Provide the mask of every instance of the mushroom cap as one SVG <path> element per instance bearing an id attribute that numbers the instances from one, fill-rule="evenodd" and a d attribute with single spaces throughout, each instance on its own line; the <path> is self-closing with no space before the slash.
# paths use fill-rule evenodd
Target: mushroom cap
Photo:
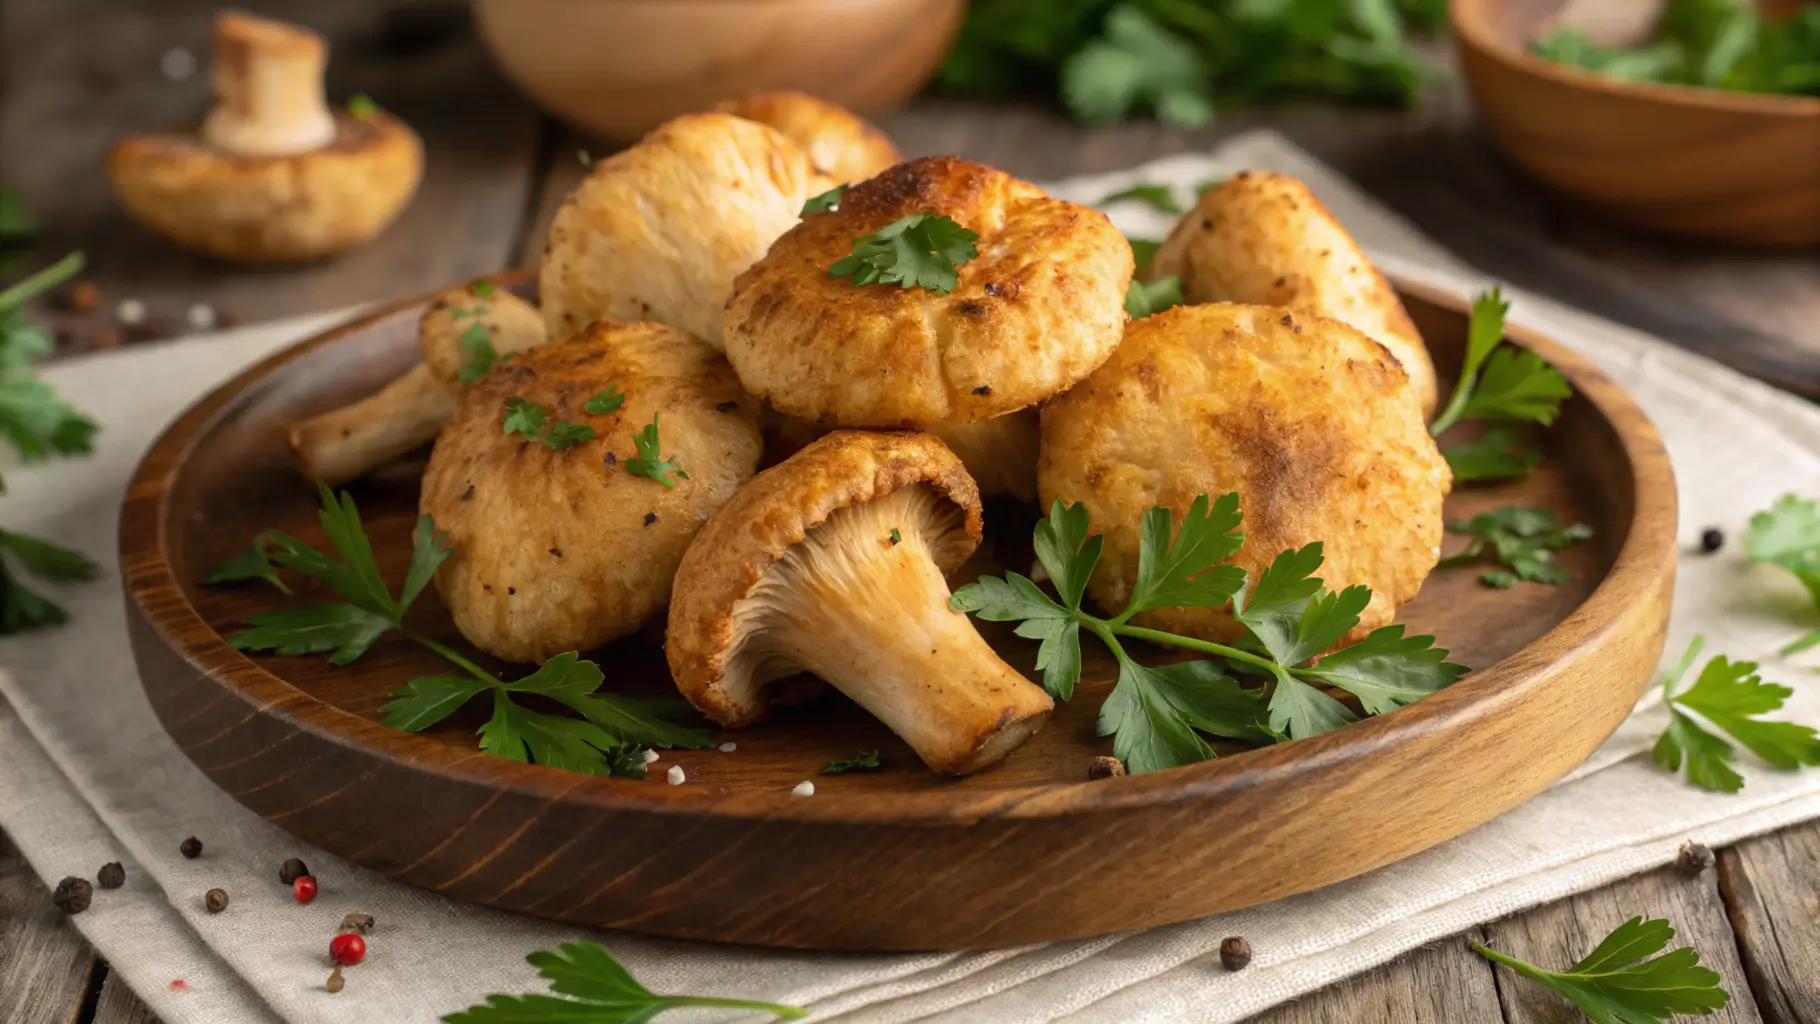
<path id="1" fill-rule="evenodd" d="M 1438 560 L 1450 471 L 1430 437 L 1407 375 L 1379 344 L 1345 323 L 1266 307 L 1215 304 L 1177 307 L 1131 323 L 1124 343 L 1103 368 L 1043 409 L 1039 486 L 1042 501 L 1084 502 L 1105 543 L 1089 592 L 1107 610 L 1124 608 L 1137 575 L 1142 517 L 1155 505 L 1171 508 L 1178 524 L 1196 496 L 1240 492 L 1246 540 L 1233 561 L 1255 577 L 1283 550 L 1323 540 L 1325 561 L 1318 575 L 1334 590 L 1360 583 L 1372 588 L 1372 599 L 1347 643 L 1392 620 L 1398 608 L 1413 597 Z M 1139 623 L 1204 639 L 1230 640 L 1242 633 L 1228 608 L 1159 608 L 1136 616 Z"/>
<path id="2" fill-rule="evenodd" d="M 1119 343 L 1125 318 L 1124 297 L 1134 267 L 1130 245 L 1101 212 L 1054 198 L 996 169 L 950 157 L 931 157 L 904 163 L 847 190 L 837 210 L 808 216 L 737 280 L 726 310 L 726 349 L 744 385 L 786 414 L 835 426 L 892 428 L 983 419 L 1013 413 L 1066 389 L 1101 364 Z M 957 285 L 950 294 L 889 284 L 857 285 L 828 271 L 851 252 L 855 241 L 916 212 L 946 215 L 979 235 L 977 257 L 957 267 Z"/>
<path id="3" fill-rule="evenodd" d="M 422 178 L 423 150 L 418 136 L 400 120 L 378 112 L 366 117 L 337 115 L 335 141 L 323 148 L 294 154 L 267 156 L 232 153 L 208 144 L 195 135 L 159 134 L 134 137 L 117 144 L 108 156 L 108 172 L 116 195 L 134 220 L 182 247 L 228 259 L 251 262 L 297 261 L 328 257 L 373 239 L 408 203 Z"/>
<path id="4" fill-rule="evenodd" d="M 447 536 L 454 553 L 436 574 L 436 583 L 461 633 L 483 650 L 510 661 L 538 662 L 561 652 L 588 649 L 634 631 L 667 600 L 677 565 L 700 525 L 755 471 L 760 451 L 757 403 L 743 393 L 726 362 L 706 343 L 663 325 L 601 322 L 565 341 L 530 349 L 466 389 L 439 437 L 423 479 L 421 508 Z M 596 437 L 560 451 L 502 430 L 509 399 L 537 402 L 550 417 L 594 427 Z M 637 454 L 632 437 L 659 416 L 663 458 L 675 460 L 689 474 L 672 487 L 626 471 L 625 461 Z M 611 385 L 625 394 L 624 405 L 611 414 L 591 415 L 582 406 Z"/>
<path id="5" fill-rule="evenodd" d="M 1031 408 L 1001 417 L 964 423 L 939 423 L 927 425 L 925 432 L 939 439 L 958 457 L 984 497 L 1003 494 L 1026 502 L 1036 499 L 1036 467 L 1039 445 L 1038 410 Z M 807 421 L 771 413 L 764 422 L 768 461 L 779 461 L 831 430 Z"/>
<path id="6" fill-rule="evenodd" d="M 880 129 L 846 109 L 801 92 L 782 90 L 747 94 L 718 104 L 716 110 L 768 125 L 798 144 L 808 155 L 817 172 L 841 184 L 871 178 L 905 159 L 895 145 Z"/>
<path id="7" fill-rule="evenodd" d="M 564 201 L 552 222 L 540 272 L 540 296 L 548 335 L 563 338 L 601 316 L 624 321 L 650 320 L 675 326 L 721 348 L 723 309 L 734 280 L 798 219 L 804 202 L 834 184 L 815 171 L 803 150 L 773 128 L 723 112 L 682 116 L 660 125 L 634 146 L 599 162 Z"/>
<path id="8" fill-rule="evenodd" d="M 505 289 L 497 287 L 484 297 L 474 293 L 471 285 L 461 285 L 438 293 L 419 319 L 419 338 L 425 361 L 440 384 L 451 393 L 459 393 L 470 385 L 459 376 L 473 359 L 473 352 L 462 345 L 462 339 L 478 323 L 499 360 L 544 344 L 548 339 L 539 308 Z"/>
<path id="9" fill-rule="evenodd" d="M 982 529 L 979 492 L 958 459 L 938 440 L 925 434 L 837 431 L 813 442 L 783 462 L 754 476 L 704 526 L 676 571 L 665 654 L 682 695 L 712 720 L 729 727 L 756 721 L 769 707 L 754 695 L 720 685 L 746 629 L 739 610 L 769 569 L 836 510 L 877 500 L 901 489 L 925 483 L 959 508 L 958 529 L 928 539 L 932 557 L 944 575 L 958 568 L 979 545 Z"/>
<path id="10" fill-rule="evenodd" d="M 1189 303 L 1234 302 L 1280 307 L 1346 322 L 1383 344 L 1408 372 L 1424 412 L 1432 412 L 1437 398 L 1436 374 L 1426 346 L 1394 290 L 1351 235 L 1299 179 L 1267 172 L 1243 171 L 1205 192 L 1164 241 L 1145 275 L 1149 279 L 1172 275 L 1180 277 L 1184 300 Z"/>

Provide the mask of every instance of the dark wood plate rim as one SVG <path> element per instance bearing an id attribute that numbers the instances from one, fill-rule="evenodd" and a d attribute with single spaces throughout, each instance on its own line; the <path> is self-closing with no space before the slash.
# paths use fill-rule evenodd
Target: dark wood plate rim
<path id="1" fill-rule="evenodd" d="M 1582 604 L 1554 628 L 1512 655 L 1467 676 L 1449 688 L 1393 713 L 1364 719 L 1339 731 L 1156 773 L 1111 780 L 1049 783 L 978 792 L 894 793 L 888 800 L 867 792 L 827 792 L 808 800 L 777 791 L 723 792 L 567 772 L 490 757 L 433 739 L 393 730 L 310 696 L 227 644 L 188 599 L 167 558 L 173 476 L 159 467 L 178 467 L 215 420 L 255 394 L 261 381 L 290 363 L 378 322 L 418 310 L 428 295 L 394 302 L 273 354 L 209 393 L 176 419 L 147 451 L 130 482 L 119 528 L 126 600 L 196 672 L 214 679 L 248 705 L 248 715 L 269 715 L 301 730 L 395 765 L 548 800 L 644 812 L 825 823 L 886 822 L 954 828 L 985 818 L 1032 819 L 1144 807 L 1247 788 L 1259 777 L 1338 767 L 1431 732 L 1507 711 L 1528 689 L 1564 670 L 1624 627 L 1626 602 L 1674 570 L 1676 489 L 1670 461 L 1657 431 L 1626 393 L 1585 358 L 1537 333 L 1513 325 L 1505 336 L 1550 361 L 1617 432 L 1632 478 L 1636 510 L 1609 572 Z M 1466 303 L 1444 291 L 1393 277 L 1397 291 L 1464 315 Z M 500 287 L 525 281 L 524 271 L 493 277 Z M 133 537 L 157 538 L 156 551 L 130 545 Z M 184 636 L 206 636 L 203 642 L 182 644 Z M 1560 652 L 1551 662 L 1542 651 Z"/>

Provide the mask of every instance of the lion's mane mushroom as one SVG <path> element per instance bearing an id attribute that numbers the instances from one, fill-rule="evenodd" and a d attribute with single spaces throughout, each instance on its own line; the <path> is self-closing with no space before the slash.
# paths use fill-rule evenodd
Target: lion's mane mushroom
<path id="1" fill-rule="evenodd" d="M 722 112 L 680 116 L 658 127 L 632 147 L 601 161 L 564 201 L 552 222 L 540 272 L 540 298 L 549 335 L 560 338 L 601 316 L 624 321 L 655 321 L 678 327 L 721 348 L 723 308 L 734 279 L 798 219 L 804 202 L 834 185 L 814 169 L 806 152 L 782 134 L 763 124 Z"/>
<path id="2" fill-rule="evenodd" d="M 489 350 L 498 360 L 546 342 L 542 317 L 536 308 L 508 291 L 496 288 L 483 297 L 466 285 L 439 292 L 419 320 L 418 333 L 425 361 L 365 399 L 291 425 L 288 438 L 295 461 L 306 477 L 333 485 L 361 476 L 434 440 L 455 407 L 455 397 L 471 382 L 463 379 L 463 370 L 478 367 L 474 339 L 483 334 Z"/>
<path id="3" fill-rule="evenodd" d="M 784 90 L 749 94 L 718 104 L 716 110 L 771 126 L 802 148 L 809 156 L 817 172 L 839 183 L 868 179 L 905 159 L 891 140 L 875 126 L 842 107 L 799 92 Z"/>
<path id="4" fill-rule="evenodd" d="M 676 568 L 697 529 L 756 469 L 760 451 L 757 402 L 745 395 L 724 359 L 704 342 L 661 324 L 600 321 L 567 340 L 535 348 L 500 366 L 465 392 L 439 437 L 423 480 L 421 508 L 447 536 L 454 553 L 434 578 L 459 630 L 476 646 L 506 660 L 536 662 L 565 651 L 586 650 L 634 631 L 667 602 Z M 662 457 L 683 471 L 661 474 L 671 485 L 633 471 L 639 454 L 633 438 L 656 422 Z M 531 402 L 545 417 L 534 438 L 505 431 L 507 415 Z M 591 429 L 592 437 L 559 449 L 542 439 L 561 421 Z M 585 405 L 614 387 L 624 403 L 596 402 L 597 414 Z"/>
<path id="5" fill-rule="evenodd" d="M 1234 561 L 1256 577 L 1283 550 L 1323 540 L 1325 561 L 1318 575 L 1335 591 L 1356 583 L 1370 586 L 1373 598 L 1347 643 L 1392 620 L 1437 563 L 1443 528 L 1442 505 L 1452 478 L 1426 427 L 1406 372 L 1379 344 L 1345 323 L 1271 308 L 1215 304 L 1179 307 L 1131 323 L 1123 344 L 1103 368 L 1043 409 L 1039 486 L 1042 501 L 1084 502 L 1105 546 L 1089 591 L 1105 608 L 1123 608 L 1137 573 L 1142 518 L 1152 506 L 1168 506 L 1180 518 L 1198 494 L 1240 493 L 1246 539 Z M 1161 608 L 1138 615 L 1138 623 L 1207 639 L 1230 640 L 1240 632 L 1228 608 Z"/>
<path id="6" fill-rule="evenodd" d="M 198 134 L 154 134 L 127 139 L 112 148 L 107 164 L 114 190 L 127 211 L 142 224 L 183 247 L 233 260 L 266 262 L 316 259 L 338 253 L 374 238 L 407 204 L 422 177 L 423 155 L 420 139 L 402 122 L 380 111 L 331 113 L 323 98 L 322 74 L 328 50 L 321 37 L 303 28 L 235 12 L 222 12 L 217 19 L 212 66 L 215 104 Z"/>
<path id="7" fill-rule="evenodd" d="M 1178 276 L 1186 303 L 1233 302 L 1282 307 L 1346 322 L 1384 345 L 1409 374 L 1424 413 L 1431 413 L 1436 403 L 1436 374 L 1426 346 L 1395 292 L 1355 240 L 1300 180 L 1283 175 L 1247 170 L 1206 191 L 1166 238 L 1146 272 L 1145 277 Z"/>
<path id="8" fill-rule="evenodd" d="M 931 157 L 904 163 L 848 189 L 836 211 L 808 215 L 736 281 L 726 312 L 726 351 L 746 387 L 785 414 L 835 427 L 921 428 L 943 421 L 962 423 L 1014 413 L 1062 391 L 1099 366 L 1119 343 L 1125 318 L 1123 300 L 1134 266 L 1128 241 L 1097 211 L 1049 197 L 1036 187 L 1000 171 L 951 157 Z M 957 283 L 949 293 L 885 283 L 860 285 L 828 273 L 862 238 L 911 214 L 941 214 L 978 233 L 978 256 L 957 266 Z"/>
<path id="9" fill-rule="evenodd" d="M 978 545 L 981 527 L 978 493 L 956 457 L 928 435 L 842 431 L 828 435 L 749 481 L 704 527 L 677 570 L 665 649 L 679 689 L 704 715 L 728 728 L 749 724 L 768 713 L 770 684 L 805 670 L 827 681 L 893 729 L 934 771 L 967 774 L 999 761 L 1042 725 L 1054 707 L 1049 695 L 1000 660 L 963 614 L 951 609 L 944 574 L 958 567 Z"/>

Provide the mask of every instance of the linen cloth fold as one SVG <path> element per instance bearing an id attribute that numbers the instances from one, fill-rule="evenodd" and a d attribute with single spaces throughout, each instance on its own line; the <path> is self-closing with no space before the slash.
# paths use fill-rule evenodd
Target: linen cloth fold
<path id="1" fill-rule="evenodd" d="M 56 590 L 72 621 L 61 628 L 0 641 L 0 825 L 44 878 L 92 874 L 106 860 L 124 861 L 129 880 L 72 921 L 166 1024 L 429 1022 L 495 993 L 545 990 L 523 956 L 566 940 L 598 938 L 652 991 L 760 998 L 808 1006 L 817 1022 L 1231 1022 L 1473 925 L 1667 862 L 1687 838 L 1715 845 L 1820 816 L 1820 772 L 1780 773 L 1745 759 L 1745 790 L 1731 797 L 1697 791 L 1640 758 L 1665 722 L 1652 698 L 1583 766 L 1543 795 L 1460 838 L 1343 884 L 1227 915 L 1140 932 L 1006 950 L 917 954 L 814 954 L 663 940 L 583 929 L 463 904 L 399 884 L 298 843 L 215 788 L 166 737 L 142 694 L 127 645 L 114 545 L 123 486 L 143 449 L 186 405 L 251 362 L 340 318 L 343 314 L 277 323 L 54 365 L 46 376 L 103 425 L 91 458 L 9 470 L 0 523 L 83 549 L 109 570 L 104 580 Z M 1587 354 L 1634 396 L 1662 431 L 1678 473 L 1684 547 L 1709 525 L 1739 536 L 1750 516 L 1786 489 L 1811 489 L 1820 476 L 1820 411 L 1712 363 L 1598 318 L 1508 288 L 1513 318 Z M 1206 154 L 1182 155 L 1126 172 L 1061 182 L 1052 191 L 1089 204 L 1136 181 L 1171 184 L 1185 201 L 1199 181 L 1251 167 L 1301 176 L 1390 272 L 1466 295 L 1491 285 L 1280 136 L 1253 132 Z M 1703 632 L 1710 652 L 1763 658 L 1810 626 L 1800 585 L 1772 569 L 1748 566 L 1738 545 L 1682 561 L 1667 656 Z M 368 956 L 338 995 L 325 992 L 327 938 L 349 910 L 377 918 Z M 1784 716 L 1820 723 L 1820 688 L 1803 667 L 1768 662 L 1765 676 L 1796 685 Z M 300 855 L 323 883 L 316 902 L 299 906 L 276 878 L 277 864 Z M 1161 238 L 1172 217 L 1126 202 L 1109 212 L 1131 235 Z M 1248 936 L 1256 955 L 1244 973 L 1222 971 L 1216 946 L 1233 933 Z M 201 894 L 218 885 L 233 895 L 226 913 L 206 914 Z M 184 860 L 176 847 L 192 833 L 206 843 L 201 859 Z M 707 1010 L 676 1020 L 761 1020 Z"/>

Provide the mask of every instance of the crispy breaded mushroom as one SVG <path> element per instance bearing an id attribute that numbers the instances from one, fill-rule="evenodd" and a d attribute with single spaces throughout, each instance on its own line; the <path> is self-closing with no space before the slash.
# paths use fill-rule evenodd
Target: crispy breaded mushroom
<path id="1" fill-rule="evenodd" d="M 1142 518 L 1152 506 L 1167 506 L 1180 518 L 1197 495 L 1239 492 L 1246 540 L 1233 561 L 1255 577 L 1283 550 L 1324 541 L 1321 576 L 1334 591 L 1359 583 L 1372 588 L 1372 598 L 1346 644 L 1391 621 L 1437 563 L 1443 530 L 1442 505 L 1452 477 L 1428 432 L 1407 374 L 1382 346 L 1345 323 L 1267 307 L 1214 304 L 1177 307 L 1132 323 L 1123 344 L 1103 368 L 1043 409 L 1039 488 L 1042 501 L 1085 502 L 1094 527 L 1104 533 L 1103 555 L 1089 585 L 1092 596 L 1107 609 L 1124 607 L 1137 574 Z M 1232 640 L 1241 633 L 1228 608 L 1158 608 L 1136 616 L 1140 624 L 1212 640 Z"/>
<path id="2" fill-rule="evenodd" d="M 322 77 L 328 47 L 316 33 L 288 24 L 229 11 L 218 14 L 211 67 L 215 102 L 199 133 L 167 133 L 128 138 L 112 148 L 106 165 L 121 205 L 141 224 L 185 248 L 234 260 L 261 262 L 308 260 L 333 255 L 373 239 L 408 203 L 422 177 L 423 155 L 420 139 L 401 121 L 380 111 L 331 112 L 324 99 Z"/>
<path id="3" fill-rule="evenodd" d="M 844 108 L 800 92 L 783 90 L 749 94 L 717 104 L 716 110 L 769 125 L 796 143 L 808 154 L 817 171 L 839 184 L 871 178 L 905 159 L 892 141 L 880 129 Z"/>
<path id="4" fill-rule="evenodd" d="M 1186 303 L 1234 302 L 1286 307 L 1295 311 L 1344 321 L 1383 344 L 1408 372 L 1424 413 L 1431 414 L 1436 404 L 1436 375 L 1426 346 L 1394 290 L 1347 231 L 1299 179 L 1267 172 L 1243 171 L 1206 191 L 1166 238 L 1145 275 L 1148 279 L 1178 275 Z"/>
<path id="5" fill-rule="evenodd" d="M 561 338 L 601 316 L 623 321 L 655 321 L 682 329 L 721 349 L 723 309 L 735 278 L 797 221 L 805 201 L 834 185 L 814 169 L 807 154 L 788 138 L 766 125 L 723 112 L 682 116 L 657 127 L 634 146 L 598 163 L 562 204 L 552 223 L 540 271 L 540 296 L 548 334 Z"/>
<path id="6" fill-rule="evenodd" d="M 1130 244 L 1099 211 L 1049 197 L 1035 186 L 994 169 L 948 156 L 911 161 L 849 188 L 835 211 L 810 214 L 737 279 L 726 312 L 726 351 L 746 387 L 789 415 L 832 426 L 905 428 L 988 419 L 1025 409 L 1065 389 L 1100 365 L 1119 343 L 1125 319 L 1124 297 L 1134 268 Z M 941 214 L 978 233 L 977 256 L 957 266 L 957 285 L 948 293 L 887 283 L 861 285 L 829 275 L 830 267 L 853 251 L 855 241 L 912 214 Z"/>
<path id="7" fill-rule="evenodd" d="M 1039 444 L 1038 411 L 1033 408 L 991 419 L 962 423 L 930 424 L 925 431 L 943 442 L 960 459 L 965 469 L 974 479 L 982 496 L 1002 495 L 1033 502 L 1036 492 L 1036 468 Z M 831 431 L 806 421 L 772 413 L 766 421 L 767 461 L 778 461 Z"/>
<path id="8" fill-rule="evenodd" d="M 977 489 L 956 458 L 938 440 L 923 434 L 840 431 L 817 440 L 790 458 L 752 478 L 705 526 L 677 569 L 666 648 L 671 671 L 683 695 L 708 718 L 731 729 L 760 719 L 771 709 L 771 687 L 795 673 L 811 672 L 841 691 L 901 736 L 934 771 L 966 775 L 1000 761 L 1045 722 L 1054 707 L 1050 696 L 1002 661 L 962 613 L 952 610 L 946 577 L 973 552 L 982 533 Z"/>
<path id="9" fill-rule="evenodd" d="M 288 435 L 293 458 L 306 477 L 333 485 L 359 477 L 434 440 L 455 407 L 455 396 L 489 367 L 487 354 L 498 360 L 545 342 L 542 316 L 533 305 L 502 289 L 486 290 L 484 297 L 466 284 L 438 293 L 419 320 L 418 336 L 426 360 L 366 399 L 291 425 Z"/>
<path id="10" fill-rule="evenodd" d="M 564 651 L 586 650 L 635 631 L 668 600 L 677 565 L 700 526 L 756 469 L 760 451 L 757 402 L 744 394 L 723 358 L 702 340 L 659 324 L 597 322 L 570 339 L 535 348 L 500 366 L 465 392 L 436 444 L 422 483 L 421 509 L 445 533 L 454 552 L 434 579 L 461 633 L 482 650 L 511 661 L 539 662 Z M 662 457 L 682 472 L 641 475 L 634 436 L 656 422 Z M 505 431 L 507 415 L 531 402 L 544 416 L 535 437 Z M 590 429 L 593 437 L 559 448 L 542 440 L 561 421 Z M 587 403 L 616 388 L 624 403 L 595 402 L 602 412 L 589 412 Z"/>

